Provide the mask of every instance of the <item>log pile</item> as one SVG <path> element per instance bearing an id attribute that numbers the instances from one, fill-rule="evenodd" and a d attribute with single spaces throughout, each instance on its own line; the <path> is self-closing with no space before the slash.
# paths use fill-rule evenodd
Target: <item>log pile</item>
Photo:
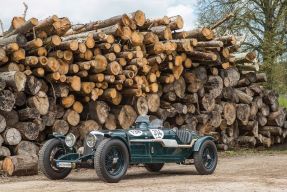
<path id="1" fill-rule="evenodd" d="M 223 36 L 216 36 L 212 30 L 204 27 L 183 32 L 183 20 L 181 16 L 147 19 L 142 11 L 136 11 L 132 13 L 115 16 L 109 19 L 82 24 L 72 25 L 67 17 L 60 18 L 54 15 L 40 21 L 34 17 L 26 21 L 23 17 L 14 17 L 9 28 L 0 39 L 0 158 L 4 159 L 3 168 L 9 175 L 28 173 L 35 173 L 35 165 L 39 146 L 47 139 L 47 135 L 53 132 L 64 134 L 71 132 L 79 139 L 77 145 L 81 146 L 85 134 L 92 130 L 123 128 L 127 129 L 132 125 L 138 115 L 150 115 L 151 120 L 161 118 L 164 122 L 164 127 L 196 130 L 203 135 L 212 135 L 218 140 L 218 148 L 225 150 L 229 147 L 235 147 L 239 145 L 258 146 L 262 145 L 268 147 L 274 144 L 283 142 L 287 134 L 286 110 L 278 105 L 278 95 L 271 90 L 264 89 L 260 84 L 267 81 L 265 73 L 257 73 L 258 66 L 255 52 L 243 53 L 238 52 L 241 42 L 240 38 L 233 35 Z"/>

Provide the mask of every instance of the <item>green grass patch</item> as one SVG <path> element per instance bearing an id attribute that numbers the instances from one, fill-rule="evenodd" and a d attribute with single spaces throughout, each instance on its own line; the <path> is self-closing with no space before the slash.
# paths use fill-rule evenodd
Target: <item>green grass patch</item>
<path id="1" fill-rule="evenodd" d="M 287 97 L 282 95 L 280 95 L 278 101 L 279 101 L 279 105 L 282 107 L 283 107 L 287 108 Z"/>
<path id="2" fill-rule="evenodd" d="M 283 154 L 287 155 L 287 144 L 282 144 L 273 146 L 270 148 L 259 147 L 255 148 L 240 148 L 232 150 L 222 151 L 219 152 L 220 156 L 225 157 L 231 157 L 253 155 L 270 155 Z"/>

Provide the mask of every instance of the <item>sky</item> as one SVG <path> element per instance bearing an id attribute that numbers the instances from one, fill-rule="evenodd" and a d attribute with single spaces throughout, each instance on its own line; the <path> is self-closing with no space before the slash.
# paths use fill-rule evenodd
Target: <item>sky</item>
<path id="1" fill-rule="evenodd" d="M 139 9 L 145 12 L 147 18 L 154 18 L 161 17 L 165 15 L 169 16 L 180 15 L 184 18 L 184 29 L 194 28 L 196 24 L 196 7 L 198 0 L 0 0 L 1 7 L 0 12 L 0 18 L 4 25 L 5 30 L 9 28 L 12 16 L 22 16 L 24 11 L 23 1 L 29 6 L 26 18 L 36 17 L 40 20 L 54 14 L 60 17 L 64 17 L 65 16 L 69 18 L 73 24 L 81 23 L 85 23 L 92 21 L 100 20 L 124 13 L 132 12 Z"/>

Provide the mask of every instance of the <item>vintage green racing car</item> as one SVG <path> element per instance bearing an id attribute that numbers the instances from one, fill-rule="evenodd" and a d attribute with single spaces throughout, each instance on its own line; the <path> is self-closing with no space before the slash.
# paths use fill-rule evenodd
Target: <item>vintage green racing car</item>
<path id="1" fill-rule="evenodd" d="M 166 129 L 161 126 L 162 123 L 159 120 L 150 122 L 148 116 L 139 116 L 136 121 L 134 126 L 127 130 L 119 129 L 111 131 L 107 130 L 97 131 L 91 131 L 86 137 L 84 143 L 84 149 L 82 153 L 77 153 L 74 147 L 76 141 L 76 137 L 70 133 L 65 136 L 54 134 L 53 137 L 44 144 L 39 153 L 39 165 L 42 172 L 50 179 L 62 179 L 69 175 L 73 168 L 94 168 L 100 179 L 107 182 L 117 182 L 121 180 L 125 174 L 129 165 L 136 165 L 143 164 L 148 171 L 157 172 L 161 170 L 165 163 L 176 163 L 182 165 L 187 165 L 194 164 L 198 173 L 204 175 L 213 173 L 217 165 L 217 150 L 213 138 L 209 136 L 198 136 L 194 131 L 178 129 Z"/>

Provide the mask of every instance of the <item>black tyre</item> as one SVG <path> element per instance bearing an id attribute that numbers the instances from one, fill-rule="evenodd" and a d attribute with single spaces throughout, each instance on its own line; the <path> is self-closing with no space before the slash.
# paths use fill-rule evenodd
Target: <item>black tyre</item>
<path id="1" fill-rule="evenodd" d="M 99 145 L 96 150 L 95 156 L 94 159 L 94 166 L 97 174 L 99 178 L 106 182 L 113 183 L 119 182 L 126 173 L 129 163 L 129 154 L 128 150 L 126 146 L 121 140 L 117 139 L 104 139 Z"/>
<path id="2" fill-rule="evenodd" d="M 144 164 L 145 167 L 148 171 L 153 172 L 159 172 L 162 168 L 164 165 L 164 163 L 151 163 L 149 164 Z"/>
<path id="3" fill-rule="evenodd" d="M 212 174 L 216 168 L 217 164 L 218 157 L 217 154 L 217 149 L 215 143 L 212 141 L 208 140 L 204 142 L 198 151 L 194 153 L 194 161 L 195 167 L 199 174 L 204 175 Z"/>
<path id="4" fill-rule="evenodd" d="M 54 138 L 47 141 L 43 146 L 39 152 L 39 165 L 40 169 L 49 179 L 56 180 L 62 179 L 68 176 L 72 169 L 68 168 L 58 168 L 57 169 L 55 160 L 66 153 L 64 147 L 59 139 Z"/>

